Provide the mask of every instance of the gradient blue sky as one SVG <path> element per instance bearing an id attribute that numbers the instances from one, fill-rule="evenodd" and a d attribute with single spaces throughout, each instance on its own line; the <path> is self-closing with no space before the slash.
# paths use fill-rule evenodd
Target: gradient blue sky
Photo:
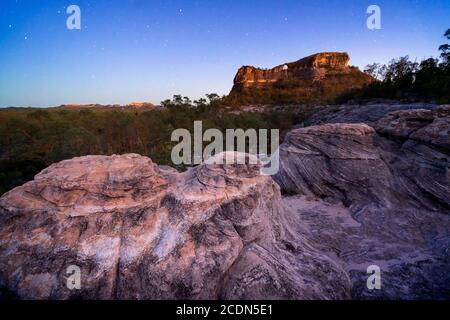
<path id="1" fill-rule="evenodd" d="M 450 25 L 450 0 L 375 0 L 371 1 L 357 0 L 273 0 L 204 0 L 200 1 L 142 0 L 76 0 L 0 0 L 0 106 L 52 106 L 67 103 L 127 103 L 133 101 L 149 101 L 156 103 L 177 93 L 197 98 L 208 92 L 227 94 L 231 88 L 234 75 L 240 66 L 249 64 L 267 68 L 321 51 L 348 51 L 351 57 L 351 64 L 362 67 L 373 62 L 387 62 L 392 58 L 408 54 L 419 59 L 438 55 L 438 46 L 444 42 L 443 34 Z M 366 9 L 371 4 L 380 5 L 382 12 L 382 30 L 371 31 L 366 28 Z M 66 7 L 75 3 L 81 7 L 82 30 L 67 30 L 66 25 Z"/>

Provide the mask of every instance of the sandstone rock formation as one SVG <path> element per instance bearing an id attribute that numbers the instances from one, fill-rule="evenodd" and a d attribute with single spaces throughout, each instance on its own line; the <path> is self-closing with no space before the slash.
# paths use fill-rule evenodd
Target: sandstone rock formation
<path id="1" fill-rule="evenodd" d="M 228 103 L 236 105 L 253 104 L 302 103 L 331 101 L 347 90 L 365 85 L 373 81 L 370 76 L 348 65 L 350 59 L 348 53 L 326 52 L 312 55 L 294 62 L 283 64 L 270 69 L 263 69 L 250 66 L 244 66 L 239 69 L 234 79 L 234 85 L 228 99 Z"/>
<path id="2" fill-rule="evenodd" d="M 338 264 L 315 249 L 313 244 L 304 237 L 301 224 L 282 203 L 279 188 L 270 177 L 259 175 L 259 165 L 226 165 L 204 164 L 182 173 L 155 165 L 149 158 L 133 154 L 119 156 L 86 156 L 54 164 L 37 175 L 34 180 L 5 194 L 0 200 L 0 285 L 8 292 L 20 298 L 43 299 L 218 299 L 244 298 L 295 299 L 342 299 L 350 297 L 350 283 L 347 275 Z M 81 290 L 67 289 L 67 268 L 72 265 L 81 267 Z"/>
<path id="3" fill-rule="evenodd" d="M 365 114 L 352 107 L 327 107 L 320 111 L 322 120 L 316 114 L 314 121 L 334 122 L 291 130 L 280 148 L 280 172 L 273 178 L 260 175 L 258 165 L 221 165 L 208 162 L 180 173 L 168 167 L 158 166 L 148 158 L 133 154 L 118 156 L 86 156 L 56 163 L 38 174 L 34 180 L 9 192 L 0 198 L 0 286 L 4 296 L 37 299 L 301 299 L 447 299 L 450 295 L 450 173 L 450 106 L 414 106 L 401 110 L 392 106 L 368 107 Z M 68 290 L 66 269 L 72 265 L 81 267 L 81 290 Z M 381 290 L 369 290 L 366 286 L 370 264 L 381 268 Z M 340 118 L 350 123 L 338 123 Z"/>
<path id="4" fill-rule="evenodd" d="M 269 69 L 256 68 L 252 66 L 244 66 L 239 69 L 234 79 L 234 84 L 246 87 L 273 82 L 284 79 L 294 79 L 315 80 L 319 80 L 324 78 L 327 72 L 336 71 L 345 72 L 349 71 L 348 63 L 350 59 L 347 53 L 319 53 L 294 62 L 288 63 Z"/>
<path id="5" fill-rule="evenodd" d="M 426 103 L 400 103 L 396 101 L 387 101 L 379 102 L 375 101 L 364 104 L 352 104 L 336 105 L 316 106 L 314 109 L 314 113 L 309 121 L 309 125 L 314 125 L 330 123 L 364 123 L 373 126 L 377 123 L 377 121 L 386 116 L 390 112 L 406 110 L 425 109 L 430 110 L 436 107 L 436 104 Z"/>
<path id="6" fill-rule="evenodd" d="M 142 108 L 155 109 L 156 107 L 155 105 L 149 102 L 140 102 L 134 101 L 127 105 L 129 107 L 134 108 L 138 108 L 138 109 Z"/>
<path id="7" fill-rule="evenodd" d="M 431 110 L 423 109 L 396 111 L 388 114 L 376 122 L 373 128 L 365 124 L 326 124 L 294 130 L 288 134 L 280 150 L 281 164 L 280 171 L 275 179 L 286 193 L 300 195 L 286 198 L 286 203 L 300 215 L 314 242 L 320 244 L 322 252 L 335 256 L 336 261 L 340 261 L 352 279 L 353 286 L 352 293 L 353 298 L 386 298 L 407 299 L 448 298 L 450 294 L 450 276 L 448 272 L 450 264 L 450 178 L 449 168 L 450 160 L 450 106 L 441 106 Z M 382 290 L 369 291 L 365 286 L 366 268 L 370 265 L 380 265 L 384 279 Z"/>

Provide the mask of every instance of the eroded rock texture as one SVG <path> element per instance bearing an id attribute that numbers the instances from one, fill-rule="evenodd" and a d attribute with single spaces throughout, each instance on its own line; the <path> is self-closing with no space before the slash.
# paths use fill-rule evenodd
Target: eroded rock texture
<path id="1" fill-rule="evenodd" d="M 374 80 L 371 76 L 362 72 L 357 68 L 348 65 L 350 58 L 346 52 L 323 52 L 306 57 L 294 62 L 282 64 L 271 69 L 263 69 L 250 66 L 244 66 L 239 69 L 234 79 L 234 85 L 227 99 L 228 103 L 236 105 L 270 104 L 325 102 L 332 101 L 341 94 L 350 89 L 360 87 L 370 83 Z"/>
<path id="2" fill-rule="evenodd" d="M 350 59 L 349 55 L 347 53 L 331 52 L 321 53 L 312 55 L 294 62 L 283 64 L 270 69 L 263 69 L 250 66 L 244 66 L 239 69 L 234 79 L 234 84 L 246 87 L 259 85 L 287 79 L 300 79 L 313 81 L 323 79 L 326 75 L 327 72 L 337 71 L 340 72 L 348 72 L 349 68 L 348 63 Z"/>
<path id="3" fill-rule="evenodd" d="M 0 285 L 9 296 L 37 299 L 303 299 L 448 299 L 450 295 L 450 174 L 450 106 L 429 107 L 394 111 L 373 109 L 359 123 L 329 123 L 291 130 L 280 148 L 281 165 L 279 173 L 273 178 L 260 175 L 259 164 L 224 165 L 208 162 L 182 173 L 155 164 L 148 158 L 133 154 L 118 156 L 87 156 L 57 163 L 44 170 L 32 181 L 9 192 L 0 198 Z M 366 285 L 368 277 L 366 270 L 371 264 L 381 267 L 381 290 L 369 290 Z M 68 290 L 66 269 L 73 264 L 81 268 L 81 290 Z M 343 108 L 334 113 L 334 122 L 340 117 L 354 119 L 364 116 L 356 110 Z M 280 187 L 288 196 L 281 198 Z M 237 156 L 228 153 L 216 156 Z"/>
<path id="4" fill-rule="evenodd" d="M 279 188 L 270 177 L 259 175 L 259 165 L 226 165 L 204 164 L 182 173 L 158 167 L 148 158 L 133 154 L 119 156 L 88 156 L 56 163 L 37 175 L 34 180 L 5 194 L 0 200 L 0 281 L 4 289 L 20 298 L 43 299 L 62 299 L 79 298 L 90 299 L 224 299 L 239 298 L 252 299 L 343 299 L 350 297 L 350 282 L 348 276 L 338 264 L 315 249 L 312 243 L 302 235 L 302 225 L 282 203 Z M 67 269 L 71 264 L 81 267 L 81 290 L 70 290 L 66 287 Z"/>
<path id="5" fill-rule="evenodd" d="M 394 101 L 386 101 L 384 102 L 371 102 L 364 104 L 335 105 L 319 106 L 315 107 L 315 111 L 310 120 L 310 125 L 316 125 L 330 123 L 364 123 L 374 127 L 377 121 L 386 116 L 388 113 L 396 111 L 422 109 L 430 110 L 436 107 L 436 104 L 424 103 L 401 103 Z"/>
<path id="6" fill-rule="evenodd" d="M 450 134 L 450 106 L 441 106 L 431 110 L 423 109 L 396 111 L 388 114 L 374 123 L 374 129 L 366 124 L 326 124 L 293 130 L 288 134 L 280 152 L 281 170 L 275 178 L 285 193 L 302 195 L 286 198 L 286 203 L 299 214 L 314 242 L 318 243 L 324 253 L 335 256 L 336 261 L 340 261 L 352 279 L 352 297 L 357 298 L 386 298 L 407 299 L 450 298 L 450 254 L 450 176 L 449 172 L 450 156 L 449 140 Z M 382 271 L 382 289 L 370 291 L 366 286 L 366 268 L 370 265 L 379 265 Z"/>

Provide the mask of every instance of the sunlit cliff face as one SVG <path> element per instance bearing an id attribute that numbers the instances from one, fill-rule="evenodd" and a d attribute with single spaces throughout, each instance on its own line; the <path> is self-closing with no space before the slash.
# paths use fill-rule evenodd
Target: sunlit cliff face
<path id="1" fill-rule="evenodd" d="M 242 85 L 246 87 L 261 84 L 275 82 L 279 80 L 288 79 L 315 80 L 319 79 L 325 75 L 327 71 L 331 71 L 333 70 L 345 72 L 349 68 L 348 63 L 350 59 L 348 53 L 331 52 L 327 53 L 319 53 L 302 59 L 295 62 L 285 64 L 277 66 L 271 69 L 263 69 L 250 66 L 244 66 L 240 68 L 234 80 L 235 85 Z"/>
<path id="2" fill-rule="evenodd" d="M 263 69 L 250 66 L 244 66 L 239 69 L 234 79 L 234 85 L 228 97 L 227 103 L 231 105 L 276 104 L 330 103 L 342 94 L 352 89 L 361 87 L 375 81 L 371 76 L 361 71 L 356 67 L 349 66 L 350 56 L 344 52 L 326 52 L 312 55 L 294 62 L 283 64 L 270 69 Z"/>

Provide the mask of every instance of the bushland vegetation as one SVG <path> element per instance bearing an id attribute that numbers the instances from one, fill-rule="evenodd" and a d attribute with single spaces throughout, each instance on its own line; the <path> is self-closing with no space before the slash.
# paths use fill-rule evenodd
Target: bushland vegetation
<path id="1" fill-rule="evenodd" d="M 450 44 L 446 43 L 438 47 L 441 53 L 439 58 L 430 57 L 419 62 L 413 61 L 407 56 L 391 60 L 388 64 L 383 64 L 375 63 L 367 66 L 364 71 L 378 80 L 360 89 L 352 90 L 343 94 L 337 99 L 336 103 L 343 103 L 351 100 L 359 102 L 369 99 L 380 98 L 400 100 L 434 102 L 440 104 L 445 104 L 450 103 Z M 443 35 L 448 40 L 450 40 L 450 28 Z"/>
<path id="2" fill-rule="evenodd" d="M 150 109 L 118 108 L 49 108 L 45 109 L 31 108 L 14 108 L 0 109 L 0 194 L 33 179 L 34 175 L 52 163 L 78 156 L 89 155 L 105 155 L 135 153 L 151 157 L 157 164 L 172 165 L 170 158 L 172 147 L 178 142 L 171 142 L 171 134 L 174 129 L 183 128 L 193 131 L 193 121 L 203 120 L 203 129 L 216 128 L 220 130 L 240 128 L 245 129 L 280 129 L 281 133 L 296 124 L 306 121 L 308 114 L 303 108 L 281 111 L 253 112 L 233 112 L 223 104 L 223 98 L 211 93 L 207 98 L 194 101 L 177 94 L 172 100 L 163 101 L 161 107 Z"/>

